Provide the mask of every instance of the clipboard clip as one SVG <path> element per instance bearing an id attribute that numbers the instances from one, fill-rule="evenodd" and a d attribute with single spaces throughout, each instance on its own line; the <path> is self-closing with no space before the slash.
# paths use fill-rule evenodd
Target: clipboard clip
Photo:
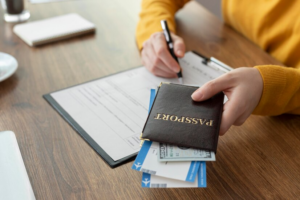
<path id="1" fill-rule="evenodd" d="M 233 70 L 232 68 L 224 63 L 213 57 L 209 58 L 205 58 L 202 62 L 204 64 L 209 67 L 214 68 L 212 69 L 219 70 L 225 72 L 225 73 Z"/>

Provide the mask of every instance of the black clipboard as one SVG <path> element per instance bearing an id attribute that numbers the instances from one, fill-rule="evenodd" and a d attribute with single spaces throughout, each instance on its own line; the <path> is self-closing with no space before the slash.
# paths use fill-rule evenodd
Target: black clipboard
<path id="1" fill-rule="evenodd" d="M 43 94 L 43 98 L 51 105 L 76 132 L 94 149 L 110 167 L 113 168 L 117 167 L 130 161 L 134 160 L 136 156 L 139 153 L 135 153 L 125 157 L 116 161 L 115 161 L 103 150 L 99 144 L 95 142 L 83 128 L 65 111 L 56 101 L 51 95 L 52 92 L 44 95 Z M 134 67 L 134 68 L 126 70 L 111 74 L 112 75 L 105 76 L 85 82 L 59 90 L 57 91 L 59 91 L 74 87 L 83 84 L 88 83 L 94 81 L 121 73 L 130 70 L 135 69 L 140 67 Z"/>
<path id="2" fill-rule="evenodd" d="M 135 153 L 125 157 L 116 161 L 113 160 L 89 135 L 68 113 L 56 102 L 54 98 L 52 98 L 51 93 L 46 94 L 42 96 L 69 124 L 92 148 L 96 151 L 111 168 L 114 168 L 120 165 L 130 161 L 135 160 L 134 159 L 138 153 Z M 191 51 L 195 54 L 203 59 L 203 64 L 208 65 L 206 64 L 212 60 L 204 56 L 194 51 Z M 106 76 L 89 81 L 79 84 L 78 85 L 79 85 L 97 80 L 124 72 L 125 71 L 121 71 L 121 72 L 116 73 Z M 222 63 L 225 67 L 220 65 L 220 67 L 225 68 L 226 70 L 226 65 Z M 67 87 L 69 88 L 77 86 L 77 85 L 73 85 L 75 86 Z M 131 70 L 139 67 L 134 67 L 136 68 L 128 69 Z M 63 90 L 68 88 L 63 88 L 65 89 L 60 89 Z M 127 71 L 129 70 L 124 70 Z"/>

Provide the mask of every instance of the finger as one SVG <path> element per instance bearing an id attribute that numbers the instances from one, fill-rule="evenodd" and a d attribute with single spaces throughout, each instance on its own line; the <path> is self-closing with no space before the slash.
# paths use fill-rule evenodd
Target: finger
<path id="1" fill-rule="evenodd" d="M 175 72 L 169 68 L 156 56 L 153 45 L 152 45 L 148 48 L 147 49 L 146 53 L 148 57 L 154 66 L 155 67 L 157 67 L 163 71 L 164 71 L 172 76 L 172 74 L 175 78 L 177 76 Z"/>
<path id="2" fill-rule="evenodd" d="M 155 68 L 154 70 L 155 72 L 155 69 L 158 69 L 165 72 L 165 73 L 169 75 L 165 76 L 165 77 L 172 78 L 176 78 L 177 76 L 177 74 L 176 73 L 165 66 L 164 63 L 160 62 L 156 65 L 158 66 L 153 67 Z"/>
<path id="3" fill-rule="evenodd" d="M 144 48 L 141 52 L 141 56 L 143 65 L 148 69 L 150 66 L 149 65 L 149 61 L 147 60 L 149 60 L 146 54 L 146 50 Z"/>
<path id="4" fill-rule="evenodd" d="M 175 73 L 171 71 L 172 72 L 167 72 L 163 70 L 163 69 L 167 68 L 165 67 L 154 66 L 150 59 L 149 60 L 149 56 L 145 53 L 141 52 L 143 53 L 143 61 L 145 64 L 146 70 L 147 68 L 149 72 L 150 71 L 153 74 L 157 76 L 169 78 L 173 78 L 177 77 L 176 73 Z"/>
<path id="5" fill-rule="evenodd" d="M 229 89 L 234 86 L 235 80 L 235 75 L 230 72 L 229 72 L 221 76 L 220 76 L 220 77 L 208 82 L 198 89 L 192 94 L 192 99 L 195 101 L 202 101 L 210 98 L 214 95 L 222 91 Z"/>
<path id="6" fill-rule="evenodd" d="M 145 67 L 146 66 L 145 59 L 145 55 L 146 57 L 145 53 L 145 49 L 142 49 L 141 53 L 142 63 Z"/>
<path id="7" fill-rule="evenodd" d="M 154 75 L 155 74 L 156 76 L 156 71 L 159 70 L 157 71 L 161 71 L 166 75 L 162 76 L 160 75 L 161 77 L 172 78 L 176 78 L 177 76 L 177 74 L 176 73 L 172 71 L 163 64 L 165 63 L 159 62 L 157 66 L 154 66 L 152 71 Z"/>
<path id="8" fill-rule="evenodd" d="M 147 48 L 148 50 L 151 45 L 148 39 L 147 42 L 146 40 L 143 44 L 143 47 L 141 51 L 141 56 L 143 65 L 146 67 L 147 67 L 146 64 L 145 60 Z"/>
<path id="9" fill-rule="evenodd" d="M 251 114 L 252 113 L 252 109 L 250 112 L 248 109 L 245 109 L 249 106 L 248 105 L 247 106 L 245 102 L 244 105 L 240 103 L 239 106 L 239 112 L 242 114 L 235 120 L 236 121 L 232 124 L 236 126 L 241 126 L 247 119 Z M 242 99 L 238 100 L 238 101 L 242 102 L 244 100 Z"/>
<path id="10" fill-rule="evenodd" d="M 249 115 L 244 114 L 242 115 L 236 119 L 236 121 L 232 124 L 236 126 L 241 126 L 247 119 L 249 116 Z"/>
<path id="11" fill-rule="evenodd" d="M 153 74 L 160 77 L 169 78 L 173 78 L 177 77 L 176 73 L 174 76 L 174 73 L 171 74 L 160 69 L 161 68 L 156 68 L 153 70 Z"/>
<path id="12" fill-rule="evenodd" d="M 237 106 L 238 102 L 234 99 L 230 100 L 229 100 L 224 104 L 222 116 L 222 120 L 221 122 L 219 135 L 224 135 L 228 130 L 240 116 L 241 115 L 239 111 L 239 107 Z"/>
<path id="13" fill-rule="evenodd" d="M 142 51 L 142 54 L 143 62 L 148 70 L 155 75 L 158 75 L 164 77 L 173 78 L 177 77 L 176 73 L 174 72 L 164 65 L 164 63 L 155 55 L 152 45 L 150 45 Z M 162 71 L 164 72 L 161 72 Z M 158 73 L 160 74 L 157 74 Z"/>
<path id="14" fill-rule="evenodd" d="M 238 126 L 242 125 L 247 118 L 251 113 L 247 113 L 247 103 L 245 102 L 244 95 L 241 95 L 241 91 L 235 90 L 228 98 L 230 99 L 224 104 L 223 109 L 222 119 L 220 131 L 220 135 L 224 135 L 227 130 L 233 125 L 237 125 Z"/>
<path id="15" fill-rule="evenodd" d="M 174 35 L 176 34 L 171 34 L 173 41 L 174 47 L 174 51 L 176 56 L 181 58 L 182 57 L 184 56 L 185 49 L 185 45 L 183 39 L 181 37 Z"/>
<path id="16" fill-rule="evenodd" d="M 153 34 L 151 38 L 153 47 L 156 54 L 162 61 L 167 67 L 176 73 L 180 71 L 180 67 L 178 63 L 176 61 L 171 55 L 167 47 L 167 45 L 164 37 L 162 33 L 160 34 Z"/>

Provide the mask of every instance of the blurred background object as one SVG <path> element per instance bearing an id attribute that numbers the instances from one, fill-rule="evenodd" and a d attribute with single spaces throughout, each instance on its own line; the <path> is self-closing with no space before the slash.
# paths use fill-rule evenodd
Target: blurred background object
<path id="1" fill-rule="evenodd" d="M 221 20 L 222 20 L 222 14 L 221 7 L 222 1 L 220 0 L 195 0 L 203 6 L 208 10 L 211 12 Z"/>
<path id="2" fill-rule="evenodd" d="M 69 1 L 67 0 L 29 0 L 29 2 L 34 4 L 43 3 L 54 2 L 65 1 Z"/>
<path id="3" fill-rule="evenodd" d="M 25 21 L 29 19 L 30 15 L 29 11 L 24 9 L 24 0 L 1 0 L 1 4 L 4 11 L 4 20 L 7 22 L 21 22 Z"/>
<path id="4" fill-rule="evenodd" d="M 0 52 L 0 82 L 3 81 L 11 76 L 16 71 L 18 67 L 18 63 L 16 59 L 12 56 L 8 54 Z"/>

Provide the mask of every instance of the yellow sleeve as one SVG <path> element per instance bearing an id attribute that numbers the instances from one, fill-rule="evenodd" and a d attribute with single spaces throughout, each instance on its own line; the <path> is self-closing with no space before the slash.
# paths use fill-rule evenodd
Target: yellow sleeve
<path id="1" fill-rule="evenodd" d="M 279 115 L 285 113 L 300 114 L 300 61 L 299 57 L 300 43 L 300 37 L 299 30 L 300 20 L 299 15 L 300 1 L 294 1 L 278 0 L 274 1 L 258 0 L 223 0 L 223 17 L 227 24 L 228 24 L 254 42 L 276 59 L 288 66 L 291 66 L 292 68 L 268 65 L 255 66 L 260 72 L 263 79 L 264 85 L 263 93 L 260 102 L 252 114 L 267 115 Z"/>
<path id="2" fill-rule="evenodd" d="M 262 76 L 264 85 L 263 92 L 261 99 L 253 114 L 264 115 L 272 115 L 270 116 L 279 115 L 285 113 L 296 114 L 300 114 L 300 69 L 271 65 L 263 65 L 254 67 L 257 68 Z"/>
<path id="3" fill-rule="evenodd" d="M 143 0 L 142 2 L 140 16 L 140 20 L 137 26 L 136 33 L 136 39 L 138 47 L 141 50 L 143 44 L 153 33 L 157 32 L 162 31 L 162 29 L 160 23 L 161 20 L 167 20 L 170 31 L 174 32 L 175 34 L 176 29 L 174 16 L 177 11 L 184 6 L 184 4 L 188 2 L 190 0 Z"/>

